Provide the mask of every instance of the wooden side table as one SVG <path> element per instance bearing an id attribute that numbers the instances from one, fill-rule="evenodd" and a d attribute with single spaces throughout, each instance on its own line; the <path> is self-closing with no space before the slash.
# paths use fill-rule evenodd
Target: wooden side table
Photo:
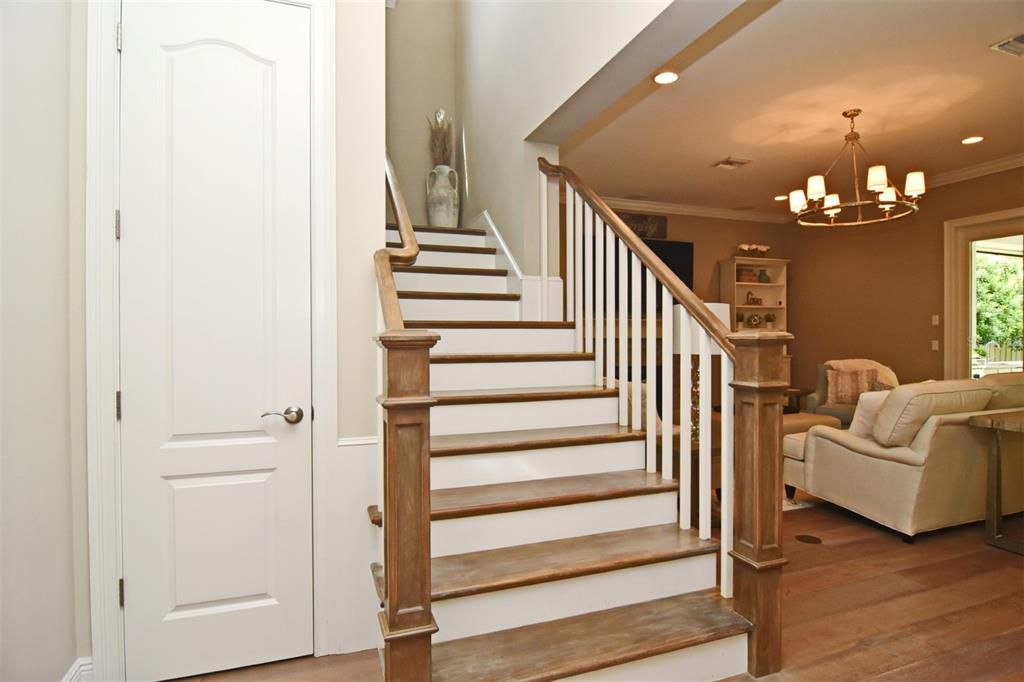
<path id="1" fill-rule="evenodd" d="M 1004 537 L 1001 530 L 1002 520 L 1002 458 L 1002 432 L 1024 433 L 1024 410 L 972 417 L 967 421 L 971 426 L 994 430 L 992 449 L 989 454 L 987 496 L 986 533 L 986 543 L 1019 554 L 1024 555 L 1024 541 L 1017 541 Z"/>

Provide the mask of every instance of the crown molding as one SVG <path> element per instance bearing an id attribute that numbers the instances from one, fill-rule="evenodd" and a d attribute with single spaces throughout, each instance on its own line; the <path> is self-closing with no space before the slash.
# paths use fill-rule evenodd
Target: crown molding
<path id="1" fill-rule="evenodd" d="M 611 197 L 604 197 L 605 201 L 612 209 L 646 213 L 680 215 L 750 222 L 759 222 L 775 224 L 783 224 L 792 222 L 789 217 L 766 212 L 749 211 L 672 203 L 641 200 L 634 200 Z"/>
<path id="2" fill-rule="evenodd" d="M 1024 153 L 1021 153 L 947 172 L 938 174 L 929 179 L 929 186 L 936 187 L 957 183 L 1017 168 L 1024 167 Z"/>

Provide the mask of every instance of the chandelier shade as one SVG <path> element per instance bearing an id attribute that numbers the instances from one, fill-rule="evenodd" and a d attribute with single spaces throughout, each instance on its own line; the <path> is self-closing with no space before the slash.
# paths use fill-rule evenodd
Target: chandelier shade
<path id="1" fill-rule="evenodd" d="M 886 165 L 866 163 L 871 160 L 860 141 L 860 133 L 855 130 L 855 118 L 862 113 L 860 109 L 848 109 L 841 114 L 850 121 L 850 127 L 838 156 L 824 173 L 808 176 L 806 191 L 798 189 L 789 193 L 790 211 L 795 214 L 797 223 L 804 226 L 829 227 L 858 226 L 891 221 L 907 216 L 918 210 L 917 202 L 925 192 L 925 177 L 922 171 L 907 172 L 903 193 L 890 181 Z M 842 200 L 834 185 L 830 194 L 826 188 L 826 180 L 839 161 L 848 150 L 852 162 L 853 176 L 852 199 Z M 863 191 L 859 168 L 867 167 L 866 180 Z"/>

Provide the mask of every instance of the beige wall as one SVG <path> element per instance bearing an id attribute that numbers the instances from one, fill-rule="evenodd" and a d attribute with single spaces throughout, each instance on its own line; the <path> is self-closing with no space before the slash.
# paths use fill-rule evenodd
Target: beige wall
<path id="1" fill-rule="evenodd" d="M 455 86 L 456 69 L 455 0 L 403 0 L 386 12 L 387 65 L 386 69 L 387 117 L 387 144 L 411 218 L 415 224 L 427 224 L 425 179 L 432 166 L 429 150 L 427 120 L 437 109 L 442 108 L 457 118 Z"/>
<path id="2" fill-rule="evenodd" d="M 829 230 L 788 227 L 788 251 L 793 260 L 790 269 L 790 328 L 796 338 L 792 348 L 794 386 L 814 387 L 816 365 L 830 359 L 853 357 L 873 358 L 892 367 L 902 382 L 943 378 L 943 352 L 931 350 L 930 341 L 943 339 L 943 221 L 1024 206 L 1024 169 L 1016 169 L 930 190 L 922 200 L 917 215 L 888 224 L 843 230 Z M 931 315 L 940 314 L 940 326 L 931 326 Z"/>
<path id="3" fill-rule="evenodd" d="M 81 259 L 72 242 L 80 236 L 80 212 L 80 195 L 69 197 L 69 176 L 81 181 L 78 130 L 70 118 L 71 10 L 68 2 L 4 2 L 2 12 L 2 200 L 0 244 L 2 381 L 0 440 L 0 513 L 2 628 L 0 632 L 0 678 L 7 680 L 60 680 L 76 656 L 76 583 L 75 528 L 83 497 L 81 470 L 71 461 L 72 441 L 81 437 L 80 411 L 72 409 L 71 385 L 81 380 L 81 362 L 71 356 L 81 350 L 80 339 L 70 327 L 81 306 L 71 298 L 81 281 L 71 281 L 71 258 Z"/>
<path id="4" fill-rule="evenodd" d="M 686 241 L 694 243 L 694 292 L 704 301 L 719 301 L 719 260 L 735 255 L 737 245 L 743 243 L 760 243 L 772 246 L 771 257 L 788 258 L 786 247 L 786 225 L 673 215 L 668 218 L 668 239 L 675 241 Z"/>
<path id="5" fill-rule="evenodd" d="M 523 143 L 533 131 L 669 4 L 667 0 L 614 0 L 588 3 L 467 0 L 458 4 L 456 14 L 458 112 L 465 131 L 468 163 L 462 174 L 468 183 L 462 215 L 470 219 L 486 208 L 496 222 L 512 252 L 527 275 L 539 273 L 539 246 L 536 233 L 537 214 L 536 157 L 540 155 L 557 162 L 558 149 L 551 145 Z"/>

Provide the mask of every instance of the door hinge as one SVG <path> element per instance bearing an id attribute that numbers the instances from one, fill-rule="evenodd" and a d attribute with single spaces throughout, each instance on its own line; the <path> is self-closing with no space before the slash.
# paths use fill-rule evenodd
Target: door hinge
<path id="1" fill-rule="evenodd" d="M 125 602 L 125 586 L 124 579 L 120 578 L 118 582 L 119 606 L 123 609 Z"/>
<path id="2" fill-rule="evenodd" d="M 311 405 L 310 408 L 310 417 L 311 421 L 316 419 L 315 418 L 315 407 Z"/>
<path id="3" fill-rule="evenodd" d="M 121 236 L 121 215 L 119 209 L 115 209 L 114 216 L 114 223 L 115 239 L 119 240 Z"/>
<path id="4" fill-rule="evenodd" d="M 122 412 L 122 395 L 120 390 L 118 390 L 115 395 L 115 411 L 117 421 L 121 420 Z"/>
<path id="5" fill-rule="evenodd" d="M 116 49 L 119 54 L 122 50 L 122 33 L 123 31 L 121 22 L 118 22 L 116 26 Z"/>

